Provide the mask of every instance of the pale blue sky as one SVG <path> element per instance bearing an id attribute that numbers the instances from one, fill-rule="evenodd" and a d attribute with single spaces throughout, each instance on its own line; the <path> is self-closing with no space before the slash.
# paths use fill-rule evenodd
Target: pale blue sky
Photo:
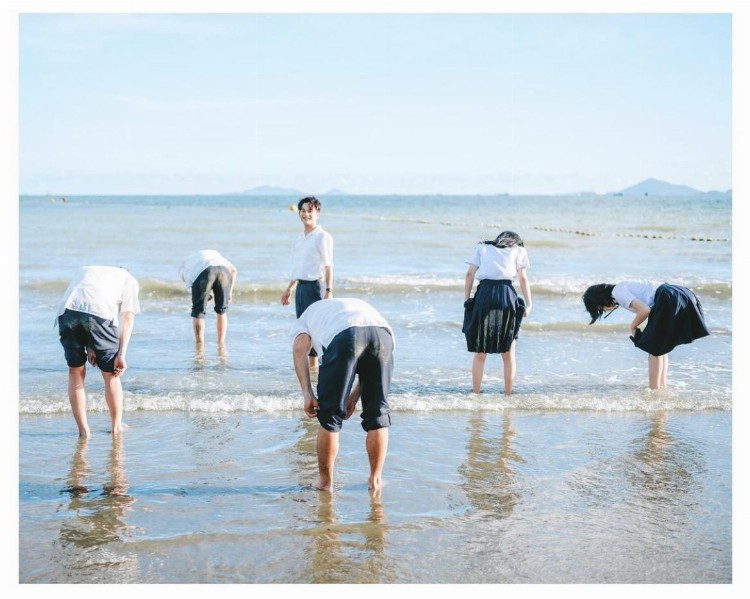
<path id="1" fill-rule="evenodd" d="M 60 194 L 223 193 L 269 184 L 320 194 L 334 187 L 353 193 L 522 193 L 610 192 L 652 177 L 705 190 L 732 188 L 732 19 L 730 15 L 577 14 L 411 15 L 380 14 L 256 15 L 61 15 L 21 14 L 19 35 L 20 193 Z"/>

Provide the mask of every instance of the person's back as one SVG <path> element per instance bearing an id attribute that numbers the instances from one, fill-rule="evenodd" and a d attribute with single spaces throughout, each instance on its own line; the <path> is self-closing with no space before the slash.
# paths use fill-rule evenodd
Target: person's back
<path id="1" fill-rule="evenodd" d="M 135 278 L 123 268 L 106 266 L 88 266 L 80 269 L 69 285 L 58 307 L 55 320 L 68 367 L 68 392 L 71 408 L 81 437 L 88 437 L 90 433 L 86 415 L 86 395 L 84 386 L 87 361 L 100 369 L 104 382 L 105 399 L 109 410 L 113 434 L 119 434 L 122 428 L 122 389 L 120 377 L 128 367 L 126 357 L 135 316 L 140 310 L 138 297 L 139 287 Z"/>
<path id="2" fill-rule="evenodd" d="M 345 420 L 351 416 L 361 396 L 362 402 L 361 426 L 367 433 L 366 445 L 370 464 L 369 488 L 374 492 L 380 492 L 382 470 L 387 452 L 388 430 L 391 424 L 388 397 L 391 383 L 395 337 L 389 324 L 377 310 L 362 300 L 351 298 L 334 298 L 311 304 L 294 323 L 291 330 L 294 365 L 303 395 L 305 412 L 308 417 L 317 418 L 320 425 L 317 442 L 319 472 L 318 489 L 332 490 L 333 467 L 338 448 L 338 434 Z M 321 357 L 316 396 L 311 383 L 308 353 L 313 345 Z"/>
<path id="3" fill-rule="evenodd" d="M 214 310 L 217 315 L 217 337 L 219 347 L 223 349 L 228 325 L 227 311 L 232 299 L 237 273 L 236 267 L 227 259 L 217 251 L 212 249 L 197 251 L 186 258 L 179 270 L 179 274 L 191 293 L 191 314 L 196 345 L 201 351 L 204 340 L 204 320 L 208 302 L 213 298 L 214 304 Z"/>
<path id="4" fill-rule="evenodd" d="M 189 288 L 204 269 L 210 266 L 228 266 L 230 263 L 223 255 L 216 250 L 210 249 L 206 249 L 194 253 L 187 257 L 180 268 L 180 276 Z"/>
<path id="5" fill-rule="evenodd" d="M 384 317 L 373 307 L 363 300 L 356 298 L 332 298 L 323 302 L 316 302 L 310 305 L 302 314 L 293 327 L 292 333 L 293 337 L 301 330 L 309 332 L 316 350 L 322 356 L 322 346 L 327 346 L 336 334 L 350 327 L 359 326 L 376 326 L 386 328 L 393 336 L 393 331 Z"/>
<path id="6" fill-rule="evenodd" d="M 117 323 L 117 316 L 120 311 L 131 312 L 138 312 L 140 308 L 137 304 L 138 284 L 134 277 L 124 268 L 118 267 L 93 265 L 80 268 L 70 283 L 58 306 L 56 317 L 60 316 L 68 309 L 101 317 Z"/>

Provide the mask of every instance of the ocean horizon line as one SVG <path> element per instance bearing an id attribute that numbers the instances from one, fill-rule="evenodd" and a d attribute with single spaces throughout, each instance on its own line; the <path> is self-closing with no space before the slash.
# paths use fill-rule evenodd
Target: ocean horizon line
<path id="1" fill-rule="evenodd" d="M 167 193 L 140 192 L 136 193 L 111 192 L 99 193 L 19 193 L 19 198 L 106 198 L 141 197 L 145 198 L 156 197 L 200 197 L 204 198 L 221 197 L 236 197 L 248 199 L 291 198 L 300 199 L 308 195 L 330 198 L 380 198 L 384 197 L 397 198 L 427 198 L 431 197 L 450 198 L 491 198 L 496 197 L 531 198 L 552 197 L 556 198 L 565 197 L 577 198 L 584 197 L 638 197 L 661 198 L 694 198 L 698 196 L 731 196 L 733 190 L 712 190 L 689 194 L 624 194 L 620 192 L 589 192 L 585 191 L 573 192 L 533 193 L 490 192 L 472 193 L 438 193 L 434 192 L 416 193 L 400 193 L 396 192 L 382 193 L 315 193 L 283 194 L 279 193 L 257 194 L 249 194 L 241 192 Z"/>

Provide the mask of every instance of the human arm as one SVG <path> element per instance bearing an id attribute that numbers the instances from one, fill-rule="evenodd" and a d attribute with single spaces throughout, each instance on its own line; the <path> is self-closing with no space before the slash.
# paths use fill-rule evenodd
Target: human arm
<path id="1" fill-rule="evenodd" d="M 521 289 L 526 305 L 525 309 L 524 316 L 528 317 L 530 315 L 532 308 L 532 300 L 529 281 L 526 272 L 526 268 L 519 268 L 518 271 L 519 285 Z"/>
<path id="2" fill-rule="evenodd" d="M 637 328 L 650 316 L 650 308 L 643 302 L 637 299 L 633 299 L 630 303 L 629 308 L 635 310 L 636 314 L 632 321 L 631 320 L 630 329 L 631 335 L 635 336 Z"/>
<path id="3" fill-rule="evenodd" d="M 230 282 L 230 286 L 228 298 L 228 302 L 232 302 L 233 296 L 233 291 L 235 286 L 236 278 L 238 271 L 236 267 L 232 263 L 227 264 L 231 274 Z"/>
<path id="4" fill-rule="evenodd" d="M 467 270 L 465 277 L 465 290 L 464 288 L 465 301 L 469 299 L 473 286 L 475 278 L 475 275 L 478 269 L 478 265 L 470 264 Z"/>
<path id="5" fill-rule="evenodd" d="M 281 297 L 281 305 L 289 305 L 291 295 L 295 288 L 297 284 L 297 279 L 291 279 L 286 289 Z"/>
<path id="6" fill-rule="evenodd" d="M 119 338 L 119 350 L 114 362 L 114 377 L 124 373 L 127 368 L 126 355 L 133 328 L 135 314 L 132 312 L 122 312 L 120 315 Z"/>
<path id="7" fill-rule="evenodd" d="M 324 266 L 325 274 L 325 290 L 324 299 L 329 299 L 333 297 L 332 287 L 333 283 L 333 266 Z"/>
<path id="8" fill-rule="evenodd" d="M 349 419 L 355 410 L 360 397 L 361 397 L 361 387 L 359 381 L 357 381 L 349 396 L 346 408 L 346 414 L 344 420 Z"/>
<path id="9" fill-rule="evenodd" d="M 304 400 L 304 412 L 308 417 L 312 418 L 316 416 L 318 409 L 318 403 L 312 388 L 310 375 L 308 354 L 311 348 L 312 342 L 311 337 L 305 333 L 301 333 L 294 339 L 293 346 L 293 358 L 295 370 L 302 392 Z"/>

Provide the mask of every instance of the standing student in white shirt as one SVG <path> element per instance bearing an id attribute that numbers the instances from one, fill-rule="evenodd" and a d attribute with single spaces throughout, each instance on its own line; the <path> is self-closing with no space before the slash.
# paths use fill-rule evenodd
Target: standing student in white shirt
<path id="1" fill-rule="evenodd" d="M 614 284 L 599 284 L 588 287 L 581 298 L 591 318 L 590 324 L 608 316 L 620 305 L 635 315 L 630 324 L 630 338 L 636 347 L 648 353 L 649 388 L 653 390 L 666 388 L 669 362 L 668 355 L 677 345 L 686 344 L 709 334 L 704 318 L 702 306 L 696 295 L 688 288 L 666 283 L 661 284 L 646 280 L 640 281 L 625 281 Z M 638 327 L 646 321 L 643 331 Z"/>
<path id="2" fill-rule="evenodd" d="M 227 315 L 228 305 L 232 300 L 232 296 L 237 274 L 237 268 L 217 251 L 209 249 L 197 252 L 189 256 L 180 268 L 180 275 L 187 287 L 191 291 L 192 301 L 192 308 L 191 313 L 196 344 L 199 349 L 203 348 L 204 338 L 204 322 L 208 301 L 213 298 L 215 311 L 217 315 L 217 335 L 218 345 L 220 349 L 224 347 L 228 325 L 228 319 Z"/>
<path id="3" fill-rule="evenodd" d="M 112 432 L 116 436 L 122 429 L 123 394 L 120 376 L 127 370 L 126 355 L 134 323 L 134 315 L 141 311 L 138 298 L 139 286 L 135 278 L 124 268 L 107 266 L 87 266 L 80 269 L 69 285 L 58 307 L 55 320 L 68 367 L 68 392 L 70 404 L 80 437 L 90 437 L 90 429 L 87 422 L 85 385 L 86 361 L 100 369 L 104 382 L 105 399 L 110 413 Z"/>
<path id="4" fill-rule="evenodd" d="M 293 256 L 292 278 L 281 297 L 281 305 L 289 305 L 292 293 L 295 293 L 295 310 L 297 319 L 313 303 L 322 299 L 329 299 L 333 297 L 333 237 L 318 224 L 321 208 L 321 202 L 312 195 L 301 199 L 298 203 L 298 214 L 304 228 L 294 247 Z M 314 370 L 317 366 L 316 351 L 312 350 L 310 357 L 310 367 Z"/>
<path id="5" fill-rule="evenodd" d="M 516 373 L 515 342 L 518 336 L 522 319 L 530 314 L 532 307 L 531 291 L 526 271 L 529 266 L 529 258 L 522 239 L 514 231 L 503 231 L 494 240 L 481 242 L 467 261 L 469 265 L 465 278 L 464 322 L 462 330 L 466 338 L 468 351 L 474 353 L 472 368 L 472 389 L 474 393 L 480 393 L 487 354 L 501 354 L 503 365 L 505 395 L 512 393 Z M 512 283 L 517 277 L 524 299 L 519 298 Z M 474 298 L 470 297 L 475 280 L 479 281 Z"/>

